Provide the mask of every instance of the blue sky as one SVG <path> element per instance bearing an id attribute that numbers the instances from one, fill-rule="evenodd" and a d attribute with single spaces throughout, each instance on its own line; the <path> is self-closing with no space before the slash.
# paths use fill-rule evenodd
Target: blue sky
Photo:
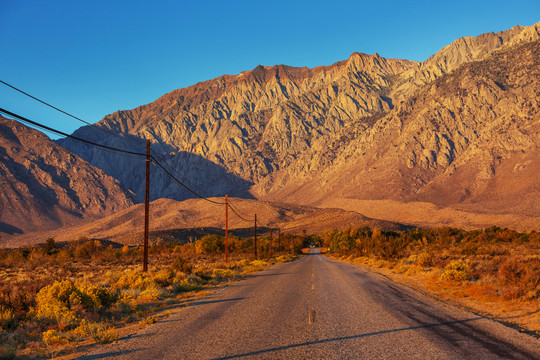
<path id="1" fill-rule="evenodd" d="M 153 101 L 165 93 L 225 74 L 235 74 L 262 65 L 282 64 L 311 67 L 330 64 L 345 59 L 354 51 L 371 54 L 378 52 L 381 56 L 422 61 L 457 38 L 504 30 L 516 25 L 528 26 L 540 21 L 540 1 L 447 1 L 440 5 L 437 1 L 297 1 L 165 1 L 114 1 L 0 0 L 0 79 L 24 90 L 90 122 L 97 122 L 106 115 L 117 110 L 130 109 Z M 0 84 L 1 107 L 67 132 L 72 132 L 83 124 L 47 108 Z"/>

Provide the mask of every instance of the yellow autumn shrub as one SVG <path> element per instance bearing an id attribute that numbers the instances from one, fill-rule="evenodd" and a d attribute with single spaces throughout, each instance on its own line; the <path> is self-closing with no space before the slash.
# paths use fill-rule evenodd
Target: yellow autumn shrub
<path id="1" fill-rule="evenodd" d="M 73 306 L 83 303 L 83 296 L 80 290 L 78 290 L 74 284 L 67 280 L 62 281 L 56 281 L 52 284 L 41 289 L 36 296 L 36 305 L 32 312 L 37 319 L 44 321 L 49 321 L 54 322 L 61 327 L 68 327 L 72 325 L 76 322 L 76 316 L 73 310 Z"/>
<path id="2" fill-rule="evenodd" d="M 470 279 L 471 277 L 470 273 L 470 269 L 468 265 L 460 261 L 454 260 L 449 263 L 444 269 L 444 271 L 441 276 L 441 280 L 449 280 L 466 281 Z"/>

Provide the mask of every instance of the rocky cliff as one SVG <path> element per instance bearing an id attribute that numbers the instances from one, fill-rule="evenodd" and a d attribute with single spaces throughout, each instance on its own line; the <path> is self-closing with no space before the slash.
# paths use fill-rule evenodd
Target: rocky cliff
<path id="1" fill-rule="evenodd" d="M 533 216 L 540 215 L 540 181 L 540 114 L 539 110 L 540 78 L 540 41 L 534 41 L 492 55 L 484 60 L 466 64 L 417 90 L 411 97 L 374 122 L 373 126 L 342 141 L 338 151 L 330 150 L 319 154 L 320 158 L 330 159 L 316 176 L 297 187 L 281 189 L 279 196 L 288 201 L 310 198 L 312 203 L 340 197 L 363 199 L 389 199 L 407 202 L 415 201 L 430 202 L 441 207 L 456 206 L 476 212 L 502 213 L 507 212 Z"/>
<path id="2" fill-rule="evenodd" d="M 121 188 L 116 180 L 69 151 L 51 141 L 47 136 L 20 123 L 0 116 L 0 236 L 8 234 L 18 234 L 26 231 L 51 229 L 62 225 L 78 223 L 85 219 L 92 219 L 113 213 L 132 205 L 134 196 Z"/>
<path id="3" fill-rule="evenodd" d="M 538 24 L 528 27 L 518 26 L 503 32 L 458 39 L 422 63 L 355 53 L 346 60 L 312 69 L 283 66 L 261 67 L 236 75 L 226 75 L 169 93 L 152 103 L 127 111 L 119 111 L 106 117 L 96 125 L 127 137 L 139 146 L 112 137 L 108 138 L 89 126 L 77 130 L 76 135 L 110 145 L 142 151 L 145 138 L 151 139 L 153 149 L 204 195 L 220 196 L 224 194 L 318 205 L 331 198 L 390 199 L 404 202 L 419 201 L 430 202 L 440 206 L 459 206 L 474 211 L 497 212 L 517 212 L 538 216 L 538 187 L 532 179 L 538 178 L 538 43 L 540 28 Z M 58 142 L 114 177 L 143 198 L 143 166 L 135 160 L 120 158 L 65 139 Z M 152 198 L 167 197 L 181 200 L 193 196 L 174 183 L 161 171 L 155 168 L 152 172 Z"/>
<path id="4" fill-rule="evenodd" d="M 131 139 L 140 140 L 139 152 L 144 143 L 139 139 L 150 138 L 153 148 L 164 157 L 192 183 L 201 184 L 208 195 L 244 195 L 253 184 L 266 183 L 273 173 L 289 166 L 303 153 L 316 151 L 317 144 L 324 144 L 328 136 L 334 137 L 359 120 L 359 126 L 369 126 L 360 120 L 388 111 L 393 107 L 391 99 L 387 97 L 393 84 L 392 78 L 415 64 L 409 61 L 385 59 L 377 55 L 369 55 L 354 53 L 349 59 L 330 66 L 311 69 L 282 66 L 267 67 L 259 66 L 253 70 L 234 76 L 225 76 L 166 94 L 155 102 L 129 111 L 121 111 L 105 117 L 98 125 L 118 133 L 126 133 Z M 141 166 L 133 161 L 113 160 L 109 154 L 66 139 L 59 142 L 118 179 L 125 186 L 133 190 L 142 198 Z M 152 198 L 169 197 L 181 200 L 191 196 L 158 172 L 152 172 Z M 124 143 L 113 137 L 105 138 L 92 127 L 85 127 L 76 131 L 75 135 L 113 145 L 133 149 L 131 143 Z"/>

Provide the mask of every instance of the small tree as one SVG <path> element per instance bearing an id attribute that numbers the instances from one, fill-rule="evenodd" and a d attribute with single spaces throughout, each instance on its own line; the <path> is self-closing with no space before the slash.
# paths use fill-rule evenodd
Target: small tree
<path id="1" fill-rule="evenodd" d="M 44 249 L 47 254 L 50 255 L 54 254 L 56 252 L 56 248 L 55 241 L 52 237 L 47 239 L 45 245 Z"/>

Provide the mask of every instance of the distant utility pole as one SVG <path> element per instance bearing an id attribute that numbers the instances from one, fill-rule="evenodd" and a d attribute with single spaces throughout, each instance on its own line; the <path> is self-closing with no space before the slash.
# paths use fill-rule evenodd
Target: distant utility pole
<path id="1" fill-rule="evenodd" d="M 229 262 L 228 255 L 228 197 L 226 193 L 225 198 L 225 262 L 227 263 Z"/>
<path id="2" fill-rule="evenodd" d="M 273 257 L 273 229 L 270 229 L 270 257 Z"/>
<path id="3" fill-rule="evenodd" d="M 149 221 L 149 185 L 150 163 L 150 141 L 151 140 L 147 139 L 146 146 L 146 176 L 145 199 L 145 213 L 144 236 L 144 241 L 143 262 L 143 272 L 148 271 L 148 243 Z"/>
<path id="4" fill-rule="evenodd" d="M 279 252 L 281 248 L 281 235 L 280 228 L 276 229 L 278 230 L 278 244 L 277 251 Z"/>
<path id="5" fill-rule="evenodd" d="M 258 259 L 257 248 L 257 216 L 255 213 L 254 220 L 254 251 L 255 259 Z"/>

